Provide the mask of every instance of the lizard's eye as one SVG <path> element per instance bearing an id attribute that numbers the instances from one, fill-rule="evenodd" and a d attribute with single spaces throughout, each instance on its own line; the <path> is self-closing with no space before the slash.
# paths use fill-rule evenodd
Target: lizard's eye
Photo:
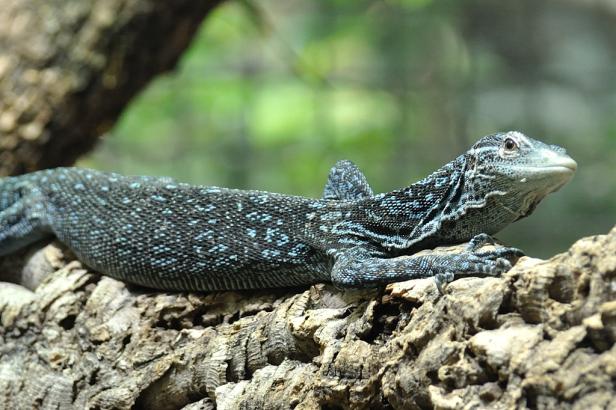
<path id="1" fill-rule="evenodd" d="M 506 138 L 503 145 L 506 151 L 513 151 L 518 149 L 518 144 L 514 139 L 510 138 Z"/>

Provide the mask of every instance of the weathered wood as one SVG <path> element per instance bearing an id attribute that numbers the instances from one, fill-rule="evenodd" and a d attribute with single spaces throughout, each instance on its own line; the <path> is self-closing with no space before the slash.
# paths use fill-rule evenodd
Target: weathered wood
<path id="1" fill-rule="evenodd" d="M 198 1 L 186 0 L 4 0 L 0 9 L 0 175 L 16 174 L 48 167 L 72 164 L 77 157 L 90 149 L 100 135 L 111 127 L 128 101 L 157 74 L 173 68 L 204 17 L 220 0 Z"/>
<path id="2" fill-rule="evenodd" d="M 170 409 L 183 408 L 253 409 L 382 408 L 550 408 L 615 407 L 616 340 L 616 227 L 608 234 L 579 240 L 569 251 L 546 261 L 523 257 L 504 278 L 467 278 L 452 282 L 441 297 L 430 279 L 392 284 L 386 290 L 340 291 L 327 284 L 305 289 L 207 294 L 151 292 L 93 273 L 52 246 L 30 258 L 39 258 L 36 266 L 59 267 L 32 292 L 8 283 L 0 286 L 0 402 L 7 408 L 127 408 Z M 49 261 L 45 265 L 40 262 L 41 255 Z"/>

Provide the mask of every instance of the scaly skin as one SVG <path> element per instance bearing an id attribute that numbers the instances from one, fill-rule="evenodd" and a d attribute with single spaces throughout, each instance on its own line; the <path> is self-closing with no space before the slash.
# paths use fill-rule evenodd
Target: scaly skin
<path id="1" fill-rule="evenodd" d="M 322 200 L 264 192 L 187 185 L 167 178 L 131 177 L 79 168 L 58 168 L 0 180 L 0 254 L 7 254 L 47 236 L 54 235 L 74 251 L 83 262 L 104 274 L 133 283 L 165 290 L 204 290 L 251 289 L 310 284 L 329 280 L 340 286 L 362 287 L 415 278 L 435 277 L 439 289 L 457 275 L 497 275 L 510 268 L 509 258 L 521 255 L 518 249 L 506 248 L 491 252 L 480 252 L 480 247 L 505 226 L 530 214 L 544 197 L 564 185 L 574 173 L 577 164 L 561 148 L 547 145 L 516 132 L 493 134 L 480 139 L 471 149 L 422 180 L 406 188 L 375 196 L 362 173 L 350 161 L 342 161 L 332 167 Z M 466 251 L 456 255 L 433 255 L 402 257 L 439 245 L 470 241 Z"/>

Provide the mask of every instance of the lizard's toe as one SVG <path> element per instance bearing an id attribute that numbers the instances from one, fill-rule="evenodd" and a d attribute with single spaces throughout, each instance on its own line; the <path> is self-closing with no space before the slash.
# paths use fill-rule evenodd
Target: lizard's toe
<path id="1" fill-rule="evenodd" d="M 453 272 L 447 271 L 446 272 L 435 274 L 434 279 L 435 283 L 440 295 L 444 294 L 443 286 L 453 281 L 455 276 Z"/>
<path id="2" fill-rule="evenodd" d="M 496 270 L 498 270 L 500 274 L 505 272 L 511 269 L 512 265 L 510 261 L 504 258 L 498 258 L 496 261 L 495 266 Z"/>
<path id="3" fill-rule="evenodd" d="M 480 233 L 482 234 L 475 235 L 468 243 L 466 247 L 467 252 L 474 252 L 478 249 L 487 244 L 495 244 L 495 239 L 491 236 L 485 233 Z"/>
<path id="4" fill-rule="evenodd" d="M 512 265 L 507 259 L 503 258 L 498 258 L 495 260 L 485 259 L 481 262 L 474 265 L 474 273 L 487 276 L 499 276 L 503 273 L 511 269 Z"/>

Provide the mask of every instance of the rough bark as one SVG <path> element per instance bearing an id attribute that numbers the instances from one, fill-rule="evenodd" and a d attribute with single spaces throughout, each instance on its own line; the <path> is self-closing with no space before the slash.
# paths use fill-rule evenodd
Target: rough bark
<path id="1" fill-rule="evenodd" d="M 173 68 L 204 17 L 220 0 L 4 0 L 0 9 L 0 175 L 16 174 L 43 168 L 71 164 L 77 157 L 90 149 L 102 133 L 109 129 L 129 100 L 157 74 Z"/>
<path id="2" fill-rule="evenodd" d="M 0 286 L 0 402 L 7 408 L 77 408 L 217 409 L 418 408 L 586 408 L 615 408 L 616 348 L 616 227 L 609 234 L 581 239 L 567 252 L 545 261 L 524 257 L 503 278 L 466 278 L 452 282 L 441 297 L 430 279 L 391 284 L 384 290 L 342 291 L 323 284 L 305 289 L 205 294 L 156 292 L 134 287 L 89 271 L 60 247 L 52 244 L 38 251 L 3 260 L 0 272 L 25 273 L 34 292 L 8 282 Z M 38 280 L 31 272 L 53 272 Z"/>

